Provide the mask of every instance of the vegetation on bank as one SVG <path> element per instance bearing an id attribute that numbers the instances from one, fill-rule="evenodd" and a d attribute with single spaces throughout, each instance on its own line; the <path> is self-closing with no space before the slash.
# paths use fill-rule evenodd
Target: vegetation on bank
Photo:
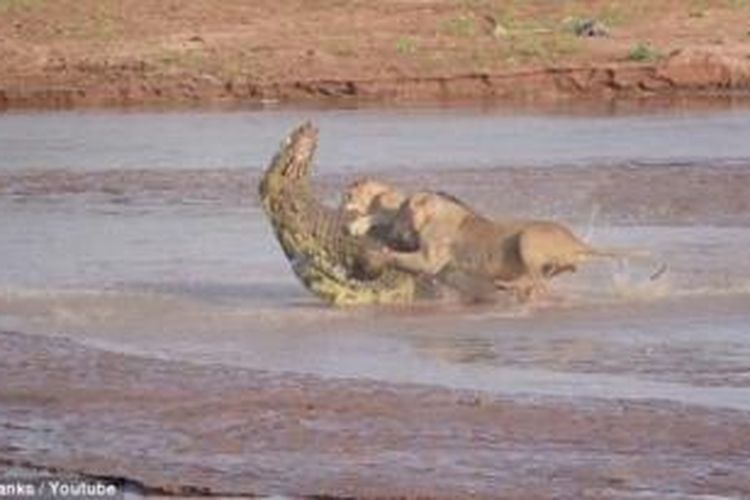
<path id="1" fill-rule="evenodd" d="M 563 2 L 548 0 L 320 0 L 51 0 L 0 0 L 0 91 L 22 85 L 87 88 L 114 84 L 154 88 L 169 80 L 191 87 L 212 86 L 242 87 L 290 82 L 446 78 L 458 75 L 484 74 L 499 75 L 531 68 L 559 68 L 627 62 L 654 64 L 682 46 L 736 47 L 750 43 L 747 20 L 750 16 L 750 0 L 574 0 Z"/>

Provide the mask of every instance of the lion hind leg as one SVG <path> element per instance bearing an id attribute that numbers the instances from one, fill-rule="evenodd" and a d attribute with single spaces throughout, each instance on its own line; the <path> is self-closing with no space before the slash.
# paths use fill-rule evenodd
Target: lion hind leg
<path id="1" fill-rule="evenodd" d="M 549 290 L 548 286 L 543 274 L 540 269 L 530 269 L 529 274 L 531 285 L 528 299 L 533 300 L 548 294 Z"/>
<path id="2" fill-rule="evenodd" d="M 529 302 L 547 293 L 547 286 L 543 278 L 535 279 L 528 273 L 513 280 L 494 279 L 494 283 L 496 288 L 510 292 L 520 302 Z"/>

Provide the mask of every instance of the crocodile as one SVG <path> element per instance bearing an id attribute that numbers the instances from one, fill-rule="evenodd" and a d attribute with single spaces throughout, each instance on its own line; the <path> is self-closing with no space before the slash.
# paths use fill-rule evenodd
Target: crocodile
<path id="1" fill-rule="evenodd" d="M 278 241 L 295 274 L 306 288 L 329 304 L 339 306 L 374 304 L 407 304 L 421 299 L 434 298 L 438 293 L 431 279 L 380 263 L 376 257 L 383 244 L 365 235 L 355 236 L 345 231 L 346 215 L 342 210 L 326 206 L 315 197 L 310 182 L 312 161 L 318 142 L 318 130 L 309 121 L 294 129 L 282 143 L 266 169 L 259 185 L 260 200 Z"/>

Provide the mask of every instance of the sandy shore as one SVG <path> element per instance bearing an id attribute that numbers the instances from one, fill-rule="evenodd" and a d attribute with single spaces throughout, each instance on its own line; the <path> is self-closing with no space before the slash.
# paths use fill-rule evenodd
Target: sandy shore
<path id="1" fill-rule="evenodd" d="M 0 430 L 1 470 L 48 470 L 127 479 L 152 493 L 191 493 L 349 497 L 390 497 L 619 498 L 659 498 L 676 493 L 681 499 L 704 494 L 734 496 L 750 495 L 747 473 L 750 445 L 750 420 L 745 413 L 664 403 L 489 396 L 483 393 L 349 380 L 326 380 L 300 375 L 277 375 L 216 365 L 198 365 L 128 356 L 87 348 L 70 341 L 5 332 L 0 335 L 0 378 Z"/>
<path id="2" fill-rule="evenodd" d="M 249 105 L 273 102 L 396 102 L 474 100 L 541 102 L 569 98 L 605 98 L 659 95 L 746 94 L 750 88 L 750 5 L 740 1 L 702 2 L 618 2 L 591 0 L 568 2 L 453 2 L 448 0 L 368 2 L 339 2 L 334 0 L 238 2 L 130 0 L 126 2 L 9 0 L 0 5 L 0 109 L 23 107 L 50 107 L 211 104 Z M 592 19 L 605 28 L 606 37 L 579 36 L 576 29 Z"/>

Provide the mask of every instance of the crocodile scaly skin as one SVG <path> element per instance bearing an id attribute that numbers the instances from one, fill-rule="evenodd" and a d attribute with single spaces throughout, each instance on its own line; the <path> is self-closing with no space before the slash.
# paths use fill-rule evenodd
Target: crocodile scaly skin
<path id="1" fill-rule="evenodd" d="M 371 266 L 373 252 L 379 248 L 379 243 L 371 238 L 350 236 L 344 229 L 345 217 L 340 211 L 323 205 L 313 194 L 310 185 L 310 173 L 318 136 L 317 130 L 311 123 L 305 123 L 294 130 L 285 140 L 267 168 L 259 187 L 261 201 L 279 242 L 296 275 L 311 292 L 333 305 L 391 304 L 405 304 L 432 293 L 429 282 L 395 268 Z"/>

